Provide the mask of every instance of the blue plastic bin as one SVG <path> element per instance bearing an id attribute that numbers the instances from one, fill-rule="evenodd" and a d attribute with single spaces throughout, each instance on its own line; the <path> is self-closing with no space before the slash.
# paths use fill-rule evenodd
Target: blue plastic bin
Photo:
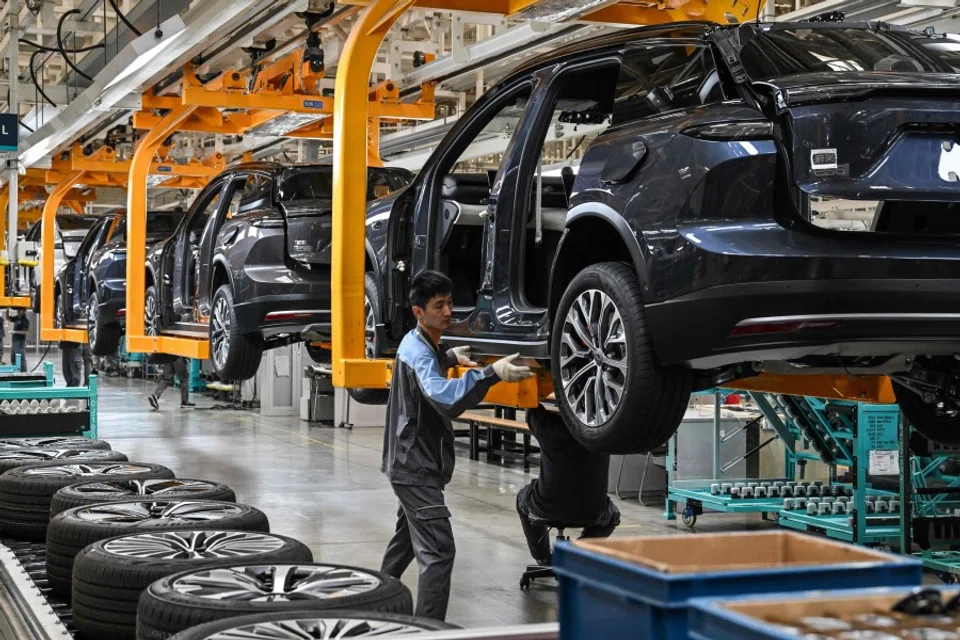
<path id="1" fill-rule="evenodd" d="M 878 588 L 835 591 L 818 591 L 802 593 L 783 593 L 722 599 L 714 598 L 691 600 L 689 608 L 689 637 L 696 640 L 797 640 L 798 636 L 778 629 L 776 625 L 742 611 L 730 610 L 728 606 L 741 607 L 745 605 L 754 609 L 774 607 L 780 612 L 785 611 L 784 603 L 788 603 L 793 611 L 802 600 L 810 605 L 809 615 L 824 613 L 824 609 L 817 609 L 817 603 L 827 601 L 826 611 L 835 613 L 841 608 L 849 607 L 865 613 L 885 608 L 908 594 L 911 589 L 897 588 Z M 936 587 L 943 595 L 944 602 L 960 592 L 957 587 Z"/>
<path id="2" fill-rule="evenodd" d="M 591 640 L 603 638 L 658 640 L 686 640 L 688 636 L 688 601 L 694 598 L 815 590 L 826 586 L 842 589 L 921 585 L 922 565 L 917 559 L 883 553 L 822 538 L 791 532 L 767 532 L 589 540 L 558 544 L 554 554 L 554 569 L 559 581 L 560 640 Z"/>

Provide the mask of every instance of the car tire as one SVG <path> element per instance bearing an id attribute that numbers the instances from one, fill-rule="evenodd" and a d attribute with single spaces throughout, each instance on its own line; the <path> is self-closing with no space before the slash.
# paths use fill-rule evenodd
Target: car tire
<path id="1" fill-rule="evenodd" d="M 76 556 L 73 567 L 71 599 L 74 624 L 83 636 L 100 640 L 126 640 L 135 637 L 138 600 L 145 589 L 156 580 L 179 572 L 240 562 L 253 563 L 313 563 L 313 554 L 303 543 L 288 537 L 265 533 L 246 531 L 201 530 L 136 533 L 97 541 L 83 548 Z"/>
<path id="2" fill-rule="evenodd" d="M 98 503 L 127 501 L 138 499 L 182 500 L 196 500 L 226 502 L 236 502 L 236 496 L 233 490 L 225 485 L 211 481 L 173 478 L 175 479 L 118 480 L 82 483 L 69 485 L 58 490 L 50 500 L 50 518 L 67 509 Z"/>
<path id="3" fill-rule="evenodd" d="M 332 353 L 330 349 L 324 347 L 316 346 L 310 343 L 305 343 L 305 349 L 307 354 L 314 363 L 318 365 L 329 365 L 332 361 Z"/>
<path id="4" fill-rule="evenodd" d="M 960 446 L 960 417 L 954 416 L 941 412 L 934 406 L 926 402 L 916 393 L 895 381 L 891 381 L 896 400 L 902 413 L 912 427 L 923 436 L 936 443 L 948 446 Z"/>
<path id="5" fill-rule="evenodd" d="M 12 451 L 0 452 L 0 473 L 19 467 L 32 466 L 48 466 L 95 461 L 100 462 L 126 462 L 128 459 L 126 455 L 112 450 L 78 448 L 23 449 Z"/>
<path id="6" fill-rule="evenodd" d="M 88 462 L 81 464 L 64 464 L 18 467 L 0 475 L 0 533 L 21 540 L 44 541 L 50 519 L 50 503 L 53 495 L 62 487 L 96 478 L 111 479 L 122 477 L 127 480 L 155 478 L 174 478 L 174 472 L 160 465 L 135 462 Z"/>
<path id="7" fill-rule="evenodd" d="M 413 607 L 411 592 L 400 581 L 377 571 L 327 563 L 294 565 L 237 565 L 184 572 L 162 578 L 152 584 L 143 592 L 138 606 L 137 635 L 138 640 L 161 640 L 195 625 L 243 615 L 310 611 L 314 613 L 345 609 L 410 615 Z M 185 592 L 185 586 L 197 580 L 205 583 L 211 574 L 218 582 L 242 576 L 244 584 L 233 590 L 238 595 L 245 588 L 257 594 L 259 584 L 282 584 L 289 590 L 297 589 L 297 599 L 289 599 L 280 594 L 267 601 L 249 601 L 249 594 L 220 597 L 217 585 L 202 591 Z M 321 582 L 323 575 L 342 584 L 345 578 L 352 578 L 354 593 L 336 594 L 324 590 Z M 313 588 L 309 591 L 297 588 L 309 580 Z M 281 571 L 285 575 L 282 581 L 273 579 Z"/>
<path id="8" fill-rule="evenodd" d="M 60 329 L 65 326 L 66 316 L 64 297 L 59 290 L 55 290 L 54 309 L 54 327 Z"/>
<path id="9" fill-rule="evenodd" d="M 460 629 L 457 626 L 427 618 L 385 613 L 343 610 L 324 612 L 320 614 L 309 611 L 234 617 L 200 625 L 171 636 L 168 640 L 211 640 L 222 637 L 262 638 L 268 640 L 280 637 L 301 637 L 293 634 L 302 629 L 303 637 L 340 637 L 345 638 L 382 637 L 390 635 L 406 635 L 410 628 L 425 631 L 439 631 Z"/>
<path id="10" fill-rule="evenodd" d="M 78 436 L 67 436 L 61 437 L 51 436 L 49 437 L 36 437 L 4 439 L 0 440 L 0 452 L 22 449 L 41 448 L 76 448 L 89 449 L 112 450 L 108 441 L 85 438 Z"/>
<path id="11" fill-rule="evenodd" d="M 379 303 L 379 286 L 373 273 L 367 272 L 364 279 L 365 291 L 364 319 L 365 343 L 365 356 L 369 359 L 380 358 L 383 354 L 376 344 L 376 337 L 375 326 L 382 324 L 382 313 Z M 349 389 L 348 392 L 352 400 L 364 405 L 386 405 L 389 397 L 389 389 Z"/>
<path id="12" fill-rule="evenodd" d="M 114 322 L 103 324 L 99 316 L 99 299 L 95 292 L 90 295 L 87 312 L 87 321 L 88 343 L 91 353 L 96 356 L 114 356 L 117 352 L 122 334 L 122 328 L 119 323 Z"/>
<path id="13" fill-rule="evenodd" d="M 144 334 L 147 336 L 156 336 L 160 334 L 161 319 L 160 302 L 158 293 L 155 285 L 149 285 L 145 291 L 144 304 Z M 154 353 L 149 355 L 149 360 L 152 364 L 159 365 L 172 363 L 178 356 L 160 353 Z"/>
<path id="14" fill-rule="evenodd" d="M 253 377 L 259 368 L 264 348 L 263 337 L 259 334 L 241 334 L 239 331 L 232 292 L 229 284 L 224 284 L 215 291 L 211 306 L 209 340 L 211 353 L 210 358 L 214 371 L 222 381 L 243 381 Z"/>
<path id="15" fill-rule="evenodd" d="M 551 365 L 558 408 L 573 436 L 590 451 L 608 454 L 626 454 L 647 452 L 666 442 L 680 425 L 692 391 L 692 377 L 689 371 L 674 367 L 662 367 L 658 361 L 647 324 L 639 281 L 633 267 L 620 263 L 601 263 L 587 267 L 573 278 L 561 299 L 553 324 L 551 347 Z M 589 375 L 598 369 L 601 361 L 597 358 L 603 358 L 605 390 L 600 403 L 588 388 L 596 389 L 598 377 Z M 617 385 L 623 390 L 614 403 Z M 584 328 L 584 313 L 592 317 Z"/>
<path id="16" fill-rule="evenodd" d="M 161 533 L 180 530 L 214 529 L 262 532 L 269 533 L 269 524 L 265 514 L 250 505 L 210 501 L 154 501 L 133 500 L 82 506 L 64 511 L 51 518 L 46 535 L 46 563 L 49 583 L 52 589 L 64 597 L 70 597 L 73 565 L 76 555 L 86 546 L 100 540 L 132 533 Z"/>

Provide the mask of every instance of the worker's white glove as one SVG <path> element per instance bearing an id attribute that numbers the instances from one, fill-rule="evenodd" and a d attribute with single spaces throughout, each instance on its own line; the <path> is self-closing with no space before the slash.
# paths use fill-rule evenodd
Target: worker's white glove
<path id="1" fill-rule="evenodd" d="M 516 362 L 519 357 L 519 352 L 510 356 L 501 359 L 493 363 L 492 366 L 495 372 L 500 379 L 505 382 L 515 382 L 532 377 L 533 373 L 530 367 Z"/>
<path id="2" fill-rule="evenodd" d="M 468 344 L 464 346 L 461 346 L 450 349 L 451 352 L 459 365 L 466 366 L 477 366 L 477 363 L 471 359 L 471 348 Z"/>

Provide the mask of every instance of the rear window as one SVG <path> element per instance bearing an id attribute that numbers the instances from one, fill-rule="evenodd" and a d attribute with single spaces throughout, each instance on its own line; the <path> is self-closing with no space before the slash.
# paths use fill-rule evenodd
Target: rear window
<path id="1" fill-rule="evenodd" d="M 147 243 L 150 244 L 163 240 L 170 236 L 175 232 L 180 221 L 184 214 L 181 212 L 172 213 L 160 212 L 148 212 L 147 217 Z M 126 216 L 120 218 L 110 240 L 112 242 L 121 242 L 126 243 L 127 237 Z"/>
<path id="2" fill-rule="evenodd" d="M 935 49 L 917 47 L 906 32 L 876 31 L 861 28 L 823 27 L 811 29 L 805 28 L 773 29 L 762 32 L 742 47 L 741 60 L 747 74 L 754 80 L 767 80 L 772 78 L 807 73 L 832 72 L 838 73 L 870 71 L 915 73 L 922 72 L 950 72 L 951 68 Z"/>
<path id="3" fill-rule="evenodd" d="M 333 171 L 325 170 L 306 171 L 292 171 L 281 175 L 279 184 L 278 197 L 281 202 L 288 202 L 306 200 L 331 200 L 333 191 Z M 409 179 L 405 174 L 395 171 L 375 168 L 371 168 L 368 173 L 367 188 L 367 201 L 385 196 L 409 184 Z"/>

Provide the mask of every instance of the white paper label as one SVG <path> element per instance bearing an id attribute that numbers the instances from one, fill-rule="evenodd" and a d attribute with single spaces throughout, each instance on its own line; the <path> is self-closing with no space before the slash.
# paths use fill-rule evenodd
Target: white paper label
<path id="1" fill-rule="evenodd" d="M 870 451 L 869 460 L 869 474 L 874 475 L 899 475 L 900 471 L 899 466 L 899 451 L 895 450 L 878 450 L 874 451 Z"/>

